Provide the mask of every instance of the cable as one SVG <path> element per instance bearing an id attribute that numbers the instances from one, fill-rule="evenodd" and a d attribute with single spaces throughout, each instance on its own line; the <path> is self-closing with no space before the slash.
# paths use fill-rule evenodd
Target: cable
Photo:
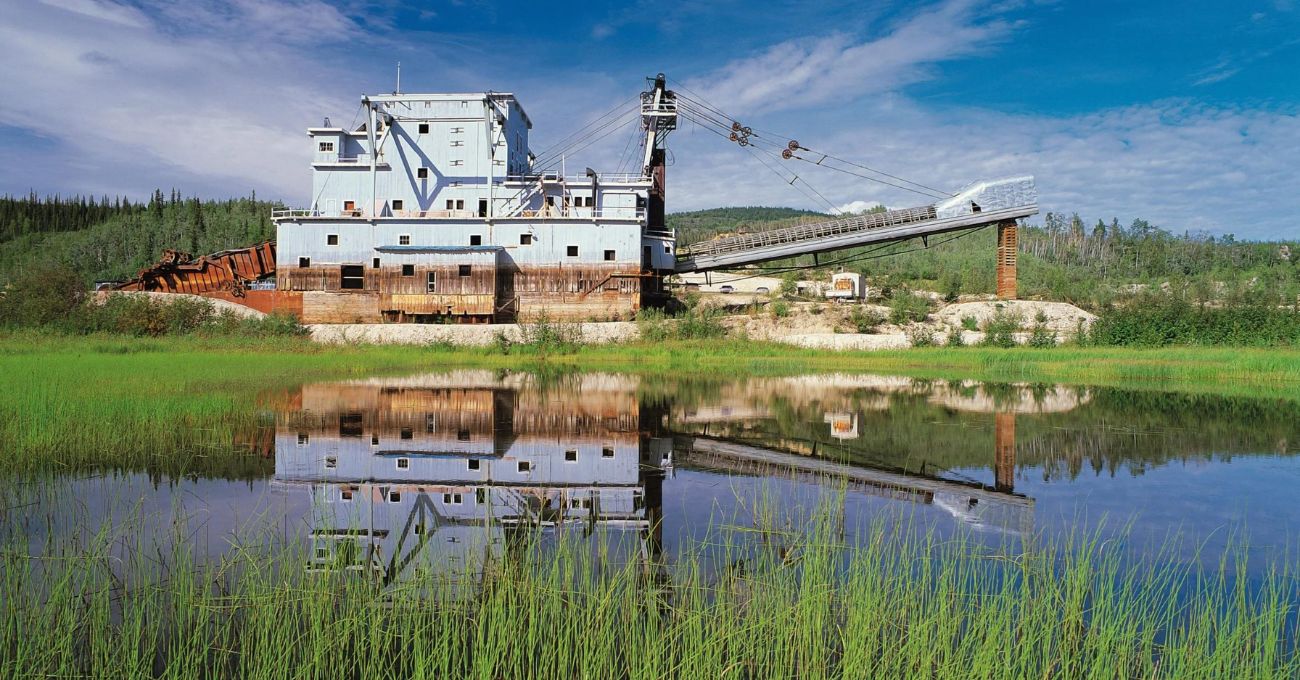
<path id="1" fill-rule="evenodd" d="M 790 157 L 829 169 L 933 198 L 948 198 L 956 195 L 948 192 L 858 163 L 807 148 L 796 144 L 796 148 L 824 156 L 820 161 L 814 161 L 794 154 Z M 683 99 L 687 104 L 687 110 L 694 109 L 694 114 L 706 118 L 714 125 L 722 129 L 731 129 L 715 116 L 734 121 L 735 119 L 677 81 L 673 80 L 674 87 L 687 92 L 690 96 L 677 93 L 680 111 Z M 746 142 L 752 143 L 775 144 L 756 132 L 766 133 L 787 139 L 791 137 L 756 128 L 750 127 L 746 136 Z M 825 160 L 831 160 L 858 168 L 903 183 L 899 184 L 825 164 Z M 781 143 L 780 147 L 792 151 L 796 150 Z"/>

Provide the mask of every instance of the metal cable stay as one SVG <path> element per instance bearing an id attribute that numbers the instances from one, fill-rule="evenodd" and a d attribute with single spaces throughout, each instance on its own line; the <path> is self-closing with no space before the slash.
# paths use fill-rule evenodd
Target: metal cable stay
<path id="1" fill-rule="evenodd" d="M 737 120 L 679 82 L 674 80 L 680 109 L 683 103 L 695 122 L 712 127 L 721 132 L 731 141 L 741 146 L 763 146 L 779 154 L 783 160 L 799 160 L 815 165 L 934 198 L 944 199 L 951 198 L 954 194 L 859 163 L 804 147 L 788 136 L 741 124 Z M 893 182 L 832 165 L 838 163 L 887 178 Z M 816 159 L 799 155 L 798 150 L 821 157 Z"/>

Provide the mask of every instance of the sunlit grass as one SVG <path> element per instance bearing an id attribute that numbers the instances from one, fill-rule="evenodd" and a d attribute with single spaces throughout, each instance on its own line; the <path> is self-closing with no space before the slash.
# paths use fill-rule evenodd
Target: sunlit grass
<path id="1" fill-rule="evenodd" d="M 0 558 L 0 674 L 6 677 L 477 678 L 896 678 L 1032 678 L 1055 677 L 1162 678 L 1294 678 L 1300 670 L 1297 648 L 1297 575 L 1286 562 L 1264 568 L 1258 579 L 1246 578 L 1246 550 L 1230 547 L 1212 570 L 1180 563 L 1160 551 L 1139 562 L 1126 560 L 1119 540 L 1088 535 L 987 546 L 964 538 L 901 530 L 902 517 L 879 518 L 847 546 L 840 517 L 828 507 L 806 524 L 776 532 L 768 528 L 715 528 L 704 541 L 681 545 L 669 560 L 614 549 L 601 532 L 587 540 L 575 532 L 550 541 L 525 528 L 485 568 L 458 577 L 412 565 L 407 578 L 386 589 L 364 572 L 307 573 L 301 543 L 255 532 L 241 537 L 218 563 L 201 563 L 189 541 L 160 541 L 131 522 L 118 526 L 87 524 L 88 538 L 53 540 L 35 551 L 12 540 Z"/>

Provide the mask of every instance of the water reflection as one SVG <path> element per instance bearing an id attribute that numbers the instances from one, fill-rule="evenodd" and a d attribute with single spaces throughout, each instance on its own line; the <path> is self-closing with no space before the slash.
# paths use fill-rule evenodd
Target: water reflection
<path id="1" fill-rule="evenodd" d="M 510 544 L 512 532 L 574 527 L 586 533 L 620 531 L 633 539 L 615 542 L 633 550 L 625 558 L 651 561 L 662 551 L 664 481 L 679 467 L 702 474 L 778 481 L 781 486 L 830 484 L 852 494 L 934 507 L 967 528 L 1021 536 L 1034 529 L 1034 500 L 1015 490 L 1015 413 L 1063 412 L 1089 400 L 1089 391 L 919 383 L 905 379 L 864 376 L 813 376 L 729 383 L 701 401 L 646 396 L 636 376 L 585 373 L 546 383 L 529 374 L 464 371 L 444 374 L 307 385 L 289 397 L 276 413 L 274 432 L 275 489 L 309 496 L 309 570 L 347 570 L 372 573 L 391 583 L 411 566 L 473 576 Z M 782 412 L 818 412 L 830 441 L 845 443 L 875 434 L 862 429 L 864 409 L 888 413 L 898 395 L 916 396 L 949 411 L 982 414 L 994 424 L 995 439 L 985 453 L 995 474 L 991 484 L 924 465 L 887 465 L 850 456 L 813 438 L 758 426 L 780 421 Z M 816 424 L 816 420 L 800 415 L 799 423 Z"/>
<path id="2" fill-rule="evenodd" d="M 530 376 L 469 372 L 446 375 L 305 386 L 276 418 L 274 485 L 288 490 L 301 489 L 312 497 L 309 570 L 368 570 L 391 582 L 413 563 L 444 572 L 475 574 L 510 542 L 509 532 L 572 526 L 588 534 L 594 530 L 630 532 L 642 555 L 658 554 L 663 477 L 673 464 L 672 443 L 662 432 L 662 414 L 639 405 L 633 379 L 607 375 L 585 375 L 570 381 L 561 394 L 532 388 Z"/>

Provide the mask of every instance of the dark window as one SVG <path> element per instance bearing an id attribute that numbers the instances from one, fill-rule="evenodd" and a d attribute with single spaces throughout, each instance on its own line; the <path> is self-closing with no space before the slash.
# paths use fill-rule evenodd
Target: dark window
<path id="1" fill-rule="evenodd" d="M 399 245 L 410 245 L 410 234 L 400 234 L 399 237 Z"/>
<path id="2" fill-rule="evenodd" d="M 613 447 L 609 446 L 602 447 L 602 458 L 614 458 L 615 453 Z"/>
<path id="3" fill-rule="evenodd" d="M 529 461 L 519 461 L 517 466 L 518 472 L 522 473 L 526 473 L 530 471 L 531 466 Z"/>
<path id="4" fill-rule="evenodd" d="M 616 258 L 616 250 L 604 250 L 604 260 L 609 261 L 614 261 Z"/>
<path id="5" fill-rule="evenodd" d="M 361 413 L 357 412 L 339 414 L 339 434 L 343 437 L 358 437 L 362 436 L 363 422 L 363 417 Z"/>
<path id="6" fill-rule="evenodd" d="M 407 277 L 414 276 L 414 264 L 403 264 L 402 267 L 402 276 Z"/>
<path id="7" fill-rule="evenodd" d="M 320 142 L 318 147 L 320 152 L 332 152 L 334 149 L 334 142 Z"/>
<path id="8" fill-rule="evenodd" d="M 531 234 L 520 234 L 520 245 L 531 245 L 533 238 Z"/>
<path id="9" fill-rule="evenodd" d="M 341 268 L 341 288 L 351 290 L 360 290 L 364 288 L 364 267 L 361 265 L 343 265 Z"/>
<path id="10" fill-rule="evenodd" d="M 480 461 L 477 459 L 467 459 L 467 469 L 473 471 L 480 470 Z"/>
<path id="11" fill-rule="evenodd" d="M 417 179 L 428 179 L 429 173 L 429 169 L 424 167 L 417 168 Z"/>
<path id="12" fill-rule="evenodd" d="M 487 199 L 479 199 L 478 213 L 480 217 L 486 217 L 488 213 L 488 203 Z"/>
<path id="13" fill-rule="evenodd" d="M 576 449 L 565 450 L 564 459 L 567 462 L 576 462 L 578 453 Z"/>
<path id="14" fill-rule="evenodd" d="M 381 268 L 380 267 L 380 258 L 377 257 L 372 259 L 372 268 L 377 269 Z"/>
<path id="15" fill-rule="evenodd" d="M 400 211 L 404 209 L 404 201 L 401 199 L 396 199 L 392 201 L 392 209 L 395 211 Z"/>
<path id="16" fill-rule="evenodd" d="M 458 270 L 459 276 L 464 277 L 469 277 L 471 274 L 471 265 L 459 265 Z"/>
<path id="17" fill-rule="evenodd" d="M 327 237 L 327 245 L 334 246 L 338 245 L 339 241 L 339 238 L 337 234 L 328 234 Z"/>
<path id="18" fill-rule="evenodd" d="M 429 133 L 429 127 L 430 127 L 428 123 L 420 123 L 418 126 L 418 134 L 425 134 Z"/>
<path id="19" fill-rule="evenodd" d="M 412 428 L 400 428 L 400 439 L 405 440 L 409 440 L 413 439 L 413 432 Z"/>
<path id="20" fill-rule="evenodd" d="M 395 503 L 400 502 L 401 498 L 400 492 L 393 491 L 389 493 L 389 502 Z"/>
<path id="21" fill-rule="evenodd" d="M 574 245 L 569 245 L 571 246 L 567 246 L 567 256 L 574 257 L 578 256 L 578 246 Z"/>
<path id="22" fill-rule="evenodd" d="M 410 461 L 406 458 L 400 458 L 396 460 L 396 469 L 402 470 L 409 469 L 409 465 Z"/>
<path id="23" fill-rule="evenodd" d="M 466 442 L 470 441 L 470 431 L 466 429 L 461 429 L 457 431 L 457 440 L 462 442 Z"/>
<path id="24" fill-rule="evenodd" d="M 299 268 L 310 268 L 310 257 L 299 257 L 298 264 Z"/>
<path id="25" fill-rule="evenodd" d="M 482 236 L 476 234 L 470 236 L 470 246 L 480 246 L 482 243 Z"/>
<path id="26" fill-rule="evenodd" d="M 485 488 L 478 488 L 475 495 L 476 503 L 480 504 L 484 504 L 487 496 Z"/>
<path id="27" fill-rule="evenodd" d="M 432 293 L 436 292 L 436 272 L 430 271 L 427 274 L 426 293 Z"/>

